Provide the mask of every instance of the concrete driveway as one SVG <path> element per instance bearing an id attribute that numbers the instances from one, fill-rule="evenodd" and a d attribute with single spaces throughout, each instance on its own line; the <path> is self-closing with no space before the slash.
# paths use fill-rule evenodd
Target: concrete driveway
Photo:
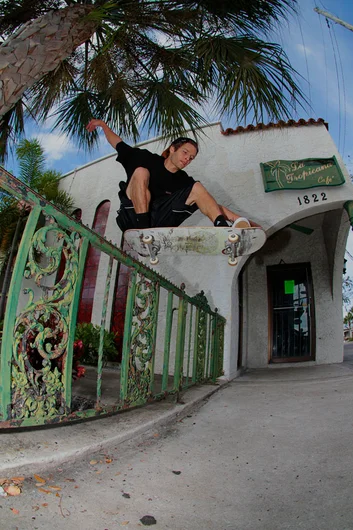
<path id="1" fill-rule="evenodd" d="M 76 463 L 41 472 L 46 484 L 38 485 L 35 477 L 26 479 L 20 496 L 0 499 L 1 528 L 8 530 L 60 529 L 113 530 L 120 528 L 139 530 L 149 521 L 158 530 L 353 530 L 353 514 L 353 364 L 347 363 L 329 366 L 288 368 L 253 371 L 220 389 L 198 410 L 162 429 L 153 429 L 139 437 L 96 453 L 83 455 Z M 147 514 L 154 519 L 143 519 Z M 15 515 L 11 508 L 19 511 Z"/>

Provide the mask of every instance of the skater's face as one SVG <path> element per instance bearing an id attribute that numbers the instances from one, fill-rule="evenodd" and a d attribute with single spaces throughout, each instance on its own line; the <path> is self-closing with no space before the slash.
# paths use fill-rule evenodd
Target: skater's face
<path id="1" fill-rule="evenodd" d="M 184 143 L 177 149 L 172 145 L 170 148 L 169 161 L 175 168 L 179 169 L 183 169 L 189 164 L 193 161 L 197 154 L 197 150 L 195 146 L 190 143 Z"/>

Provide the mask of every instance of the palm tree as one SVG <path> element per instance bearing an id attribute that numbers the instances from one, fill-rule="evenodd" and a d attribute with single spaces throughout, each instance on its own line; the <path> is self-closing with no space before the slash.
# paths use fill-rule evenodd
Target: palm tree
<path id="1" fill-rule="evenodd" d="M 351 307 L 348 311 L 343 320 L 343 321 L 346 326 L 348 326 L 349 332 L 349 338 L 351 338 L 352 325 L 353 319 L 353 307 Z"/>
<path id="2" fill-rule="evenodd" d="M 349 304 L 351 303 L 351 299 L 353 292 L 353 280 L 348 276 L 343 275 L 342 288 L 342 293 L 343 303 L 346 309 L 347 309 Z"/>
<path id="3" fill-rule="evenodd" d="M 74 202 L 72 197 L 66 192 L 59 189 L 59 185 L 61 174 L 55 171 L 45 169 L 45 159 L 44 150 L 37 139 L 29 140 L 24 139 L 20 141 L 17 147 L 16 152 L 19 163 L 19 178 L 27 185 L 39 193 L 45 198 L 59 208 L 67 213 L 71 213 L 74 208 Z M 13 262 L 26 221 L 28 215 L 28 211 L 25 205 L 17 202 L 12 196 L 3 193 L 0 202 L 0 275 L 4 274 L 0 304 L 0 320 L 2 320 L 4 315 L 7 294 L 11 277 L 11 271 Z"/>
<path id="4" fill-rule="evenodd" d="M 288 118 L 295 103 L 303 104 L 305 100 L 295 80 L 296 74 L 280 46 L 265 40 L 276 25 L 286 19 L 295 8 L 296 0 L 112 0 L 3 0 L 0 9 L 0 33 L 4 40 L 0 48 L 0 156 L 6 157 L 8 140 L 24 131 L 24 111 L 43 121 L 53 112 L 56 117 L 54 126 L 75 139 L 80 146 L 92 148 L 98 140 L 97 134 L 88 134 L 84 127 L 92 116 L 103 119 L 122 135 L 137 139 L 141 130 L 156 134 L 173 135 L 189 127 L 193 130 L 206 122 L 201 109 L 212 100 L 218 114 L 235 115 L 236 121 Z"/>
<path id="5" fill-rule="evenodd" d="M 344 320 L 344 324 L 348 325 L 349 327 L 350 328 L 351 328 L 351 324 L 353 320 L 353 308 L 351 307 L 348 313 L 345 315 Z"/>

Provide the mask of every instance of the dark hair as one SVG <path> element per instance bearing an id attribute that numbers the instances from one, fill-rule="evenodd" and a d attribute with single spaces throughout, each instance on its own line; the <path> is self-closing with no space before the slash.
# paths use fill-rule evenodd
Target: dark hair
<path id="1" fill-rule="evenodd" d="M 175 139 L 167 149 L 163 151 L 162 155 L 164 158 L 168 158 L 170 153 L 170 148 L 171 146 L 175 147 L 175 150 L 177 150 L 183 145 L 187 143 L 188 143 L 192 144 L 196 149 L 198 154 L 199 148 L 197 143 L 195 140 L 185 137 L 180 137 L 176 139 Z"/>

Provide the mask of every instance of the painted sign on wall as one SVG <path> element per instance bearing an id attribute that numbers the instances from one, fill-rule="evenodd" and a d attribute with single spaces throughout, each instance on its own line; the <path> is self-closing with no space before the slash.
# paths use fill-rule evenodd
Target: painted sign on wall
<path id="1" fill-rule="evenodd" d="M 313 158 L 293 161 L 287 160 L 276 160 L 260 164 L 264 183 L 265 192 L 268 192 L 285 189 L 305 189 L 323 186 L 336 186 L 341 185 L 346 181 L 335 156 L 331 158 Z"/>

